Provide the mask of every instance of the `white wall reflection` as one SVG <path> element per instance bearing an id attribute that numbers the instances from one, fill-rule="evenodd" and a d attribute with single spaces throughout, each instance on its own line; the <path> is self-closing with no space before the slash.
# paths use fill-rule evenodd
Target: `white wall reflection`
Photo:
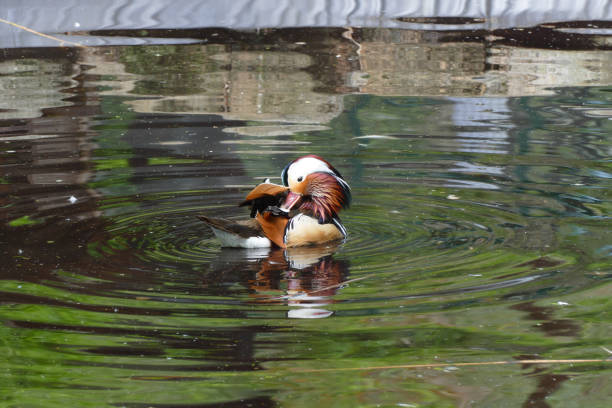
<path id="1" fill-rule="evenodd" d="M 511 110 L 508 106 L 508 98 L 447 98 L 453 102 L 452 117 L 453 124 L 457 127 L 456 140 L 458 144 L 457 151 L 464 152 L 506 154 L 510 153 L 509 130 L 515 127 L 511 120 Z"/>

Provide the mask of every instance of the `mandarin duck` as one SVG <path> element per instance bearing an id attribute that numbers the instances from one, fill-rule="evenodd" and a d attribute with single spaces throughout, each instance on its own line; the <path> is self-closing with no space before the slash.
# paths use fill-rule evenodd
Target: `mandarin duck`
<path id="1" fill-rule="evenodd" d="M 315 155 L 306 155 L 290 162 L 281 173 L 282 185 L 270 183 L 268 179 L 254 188 L 239 206 L 251 206 L 251 220 L 238 221 L 199 215 L 198 218 L 209 225 L 224 247 L 258 248 L 275 246 L 282 248 L 321 244 L 344 239 L 347 233 L 338 216 L 338 212 L 351 204 L 351 189 L 338 171 L 327 161 Z"/>

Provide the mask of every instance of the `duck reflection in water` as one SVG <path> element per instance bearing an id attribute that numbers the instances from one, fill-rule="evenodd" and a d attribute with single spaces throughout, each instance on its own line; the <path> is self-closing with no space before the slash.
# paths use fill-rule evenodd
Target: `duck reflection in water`
<path id="1" fill-rule="evenodd" d="M 337 248 L 337 245 L 322 247 L 303 247 L 289 248 L 283 251 L 279 249 L 271 251 L 268 257 L 262 262 L 251 287 L 255 289 L 259 300 L 264 302 L 270 299 L 269 293 L 275 291 L 279 292 L 286 283 L 285 294 L 280 297 L 276 296 L 273 300 L 286 299 L 288 305 L 295 307 L 288 311 L 288 318 L 321 318 L 330 316 L 334 313 L 325 309 L 325 305 L 333 303 L 332 298 L 348 276 L 348 261 L 334 259 L 333 254 Z"/>
<path id="2" fill-rule="evenodd" d="M 349 274 L 349 261 L 333 258 L 340 242 L 327 245 L 295 247 L 291 248 L 266 248 L 248 249 L 222 248 L 210 265 L 210 280 L 204 282 L 208 285 L 226 285 L 239 279 L 241 284 L 247 287 L 254 302 L 259 303 L 281 304 L 286 303 L 290 308 L 286 315 L 290 318 L 323 318 L 331 316 L 333 312 L 325 308 L 334 302 L 333 297 L 346 281 Z"/>

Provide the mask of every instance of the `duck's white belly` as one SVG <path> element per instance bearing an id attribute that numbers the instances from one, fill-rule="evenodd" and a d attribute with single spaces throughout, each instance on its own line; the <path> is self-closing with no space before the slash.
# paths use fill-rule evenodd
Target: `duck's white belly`
<path id="1" fill-rule="evenodd" d="M 339 226 L 334 223 L 319 224 L 318 219 L 302 214 L 298 214 L 290 220 L 287 226 L 284 240 L 287 247 L 301 246 L 308 245 L 319 244 L 331 241 L 343 239 L 345 235 L 344 231 Z"/>
<path id="2" fill-rule="evenodd" d="M 226 247 L 243 248 L 266 248 L 271 246 L 271 241 L 267 238 L 263 236 L 253 236 L 247 238 L 211 227 L 213 231 L 216 236 L 221 242 L 222 246 Z"/>

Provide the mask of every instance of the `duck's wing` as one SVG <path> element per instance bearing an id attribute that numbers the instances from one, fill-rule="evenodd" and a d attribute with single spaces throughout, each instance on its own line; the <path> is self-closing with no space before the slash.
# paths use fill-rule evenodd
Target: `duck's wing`
<path id="1" fill-rule="evenodd" d="M 260 224 L 254 219 L 236 221 L 219 218 L 214 218 L 203 215 L 196 216 L 211 227 L 216 236 L 221 242 L 223 246 L 230 247 L 254 248 L 269 247 L 271 244 Z"/>
<path id="2" fill-rule="evenodd" d="M 214 228 L 246 238 L 263 234 L 263 230 L 257 221 L 253 219 L 235 221 L 237 220 L 230 220 L 222 218 L 215 218 L 202 215 L 198 215 L 197 218 Z"/>
<path id="3" fill-rule="evenodd" d="M 258 185 L 247 195 L 245 199 L 240 205 L 241 206 L 249 205 L 251 208 L 251 218 L 255 217 L 258 213 L 263 214 L 264 210 L 270 206 L 280 206 L 287 195 L 289 190 L 288 187 L 270 183 L 263 183 Z"/>
<path id="4" fill-rule="evenodd" d="M 265 182 L 255 187 L 246 197 L 240 206 L 251 205 L 251 217 L 257 218 L 241 221 L 229 220 L 221 218 L 214 218 L 203 215 L 198 215 L 199 219 L 208 224 L 224 246 L 248 248 L 270 246 L 272 242 L 280 247 L 284 247 L 284 233 L 288 220 L 287 215 L 277 216 L 266 210 L 269 206 L 276 207 L 280 206 L 288 193 L 288 187 Z"/>

